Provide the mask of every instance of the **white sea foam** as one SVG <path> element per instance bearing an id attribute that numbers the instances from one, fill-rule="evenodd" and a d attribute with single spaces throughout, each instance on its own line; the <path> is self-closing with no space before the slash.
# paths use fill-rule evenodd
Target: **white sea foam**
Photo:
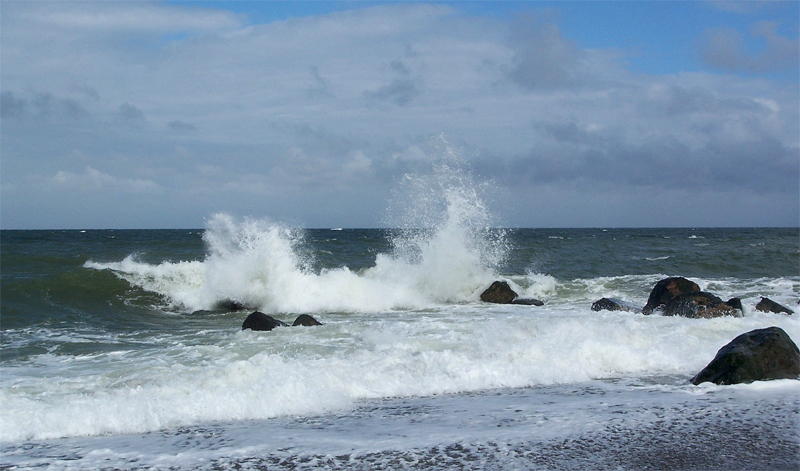
<path id="1" fill-rule="evenodd" d="M 172 305 L 188 310 L 212 309 L 219 302 L 231 300 L 268 312 L 299 312 L 366 311 L 428 307 L 438 304 L 473 300 L 495 277 L 493 269 L 505 256 L 503 233 L 489 231 L 489 213 L 475 184 L 468 174 L 457 168 L 441 165 L 431 175 L 407 176 L 401 193 L 416 203 L 410 204 L 400 203 L 404 211 L 394 222 L 402 231 L 392 240 L 394 251 L 378 254 L 373 267 L 356 274 L 347 267 L 319 272 L 311 271 L 312 256 L 307 253 L 302 231 L 261 220 L 236 221 L 228 215 L 218 214 L 212 217 L 203 236 L 208 253 L 204 261 L 144 263 L 132 255 L 120 262 L 104 263 L 88 261 L 85 267 L 111 270 L 132 284 L 165 296 Z"/>
<path id="2" fill-rule="evenodd" d="M 799 381 L 784 380 L 729 387 L 655 387 L 612 380 L 561 386 L 495 390 L 482 394 L 448 395 L 420 398 L 395 398 L 361 402 L 354 410 L 313 417 L 207 424 L 153 433 L 82 438 L 25 444 L 0 456 L 13 469 L 204 469 L 454 469 L 534 469 L 544 452 L 551 462 L 565 463 L 575 458 L 575 444 L 591 444 L 593 453 L 579 462 L 582 468 L 616 469 L 629 462 L 631 454 L 660 460 L 665 444 L 684 451 L 681 439 L 687 435 L 703 437 L 691 445 L 701 459 L 710 455 L 715 464 L 727 457 L 718 469 L 727 468 L 732 464 L 763 467 L 763 458 L 775 459 L 778 452 L 791 468 L 796 422 L 793 415 L 798 405 Z M 749 425 L 764 427 L 787 438 L 780 447 L 753 441 Z M 709 441 L 708 430 L 715 430 L 716 441 Z"/>
<path id="3" fill-rule="evenodd" d="M 134 433 L 216 421 L 230 421 L 322 413 L 350 408 L 362 399 L 440 394 L 497 388 L 576 383 L 596 379 L 674 375 L 690 377 L 712 359 L 720 347 L 744 331 L 778 324 L 794 338 L 800 338 L 800 322 L 793 316 L 762 314 L 738 318 L 697 320 L 614 312 L 591 313 L 586 306 L 558 306 L 533 310 L 525 306 L 488 306 L 472 304 L 426 311 L 398 313 L 386 319 L 372 314 L 339 315 L 324 319 L 326 326 L 311 328 L 282 328 L 269 332 L 224 330 L 191 337 L 171 336 L 160 349 L 94 355 L 85 358 L 45 356 L 32 363 L 7 368 L 0 391 L 2 441 L 14 441 L 112 433 Z M 46 378 L 34 374 L 44 364 L 49 373 Z M 15 386 L 13 378 L 28 378 Z"/>
<path id="4" fill-rule="evenodd" d="M 217 215 L 212 219 L 204 236 L 210 253 L 203 261 L 150 264 L 138 261 L 133 255 L 120 262 L 105 263 L 87 262 L 85 267 L 111 270 L 132 284 L 165 296 L 173 304 L 188 310 L 212 309 L 218 302 L 230 299 L 267 312 L 302 312 L 369 311 L 430 306 L 437 303 L 466 301 L 493 276 L 491 269 L 483 265 L 480 253 L 473 250 L 470 230 L 449 219 L 431 235 L 426 234 L 408 235 L 398 243 L 405 252 L 377 255 L 374 266 L 358 274 L 346 267 L 314 273 L 302 252 L 302 233 L 257 221 L 237 222 L 225 215 Z M 419 257 L 409 256 L 412 249 Z"/>

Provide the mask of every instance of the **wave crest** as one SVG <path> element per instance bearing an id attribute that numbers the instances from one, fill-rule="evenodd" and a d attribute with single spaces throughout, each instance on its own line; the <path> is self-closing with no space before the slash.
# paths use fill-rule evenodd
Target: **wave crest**
<path id="1" fill-rule="evenodd" d="M 132 284 L 165 296 L 172 305 L 191 310 L 211 309 L 223 302 L 231 301 L 249 308 L 270 312 L 357 312 L 430 307 L 440 303 L 476 301 L 480 289 L 496 278 L 495 269 L 507 254 L 504 232 L 490 229 L 490 218 L 480 191 L 468 174 L 458 168 L 442 165 L 429 176 L 417 177 L 407 176 L 401 190 L 415 202 L 404 206 L 407 210 L 391 240 L 392 252 L 376 254 L 374 266 L 355 272 L 346 267 L 313 271 L 314 257 L 303 231 L 264 220 L 248 219 L 239 222 L 227 214 L 218 214 L 209 219 L 203 238 L 208 252 L 203 261 L 151 264 L 143 263 L 130 256 L 120 262 L 106 263 L 87 262 L 86 267 L 111 270 Z"/>

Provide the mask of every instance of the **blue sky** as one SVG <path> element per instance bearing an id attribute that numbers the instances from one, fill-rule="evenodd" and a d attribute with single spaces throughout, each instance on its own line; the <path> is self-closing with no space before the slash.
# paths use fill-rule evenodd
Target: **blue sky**
<path id="1" fill-rule="evenodd" d="M 391 194 L 405 175 L 427 173 L 441 155 L 441 136 L 460 152 L 475 179 L 492 187 L 497 225 L 523 227 L 650 226 L 795 226 L 800 224 L 800 104 L 798 100 L 800 3 L 794 2 L 164 2 L 4 2 L 0 4 L 0 165 L 0 228 L 199 227 L 214 213 L 270 219 L 308 227 L 373 227 L 384 223 Z"/>

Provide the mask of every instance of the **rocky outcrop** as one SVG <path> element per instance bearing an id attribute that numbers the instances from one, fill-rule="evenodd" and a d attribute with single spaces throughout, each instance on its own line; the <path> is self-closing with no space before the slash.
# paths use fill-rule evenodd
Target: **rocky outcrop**
<path id="1" fill-rule="evenodd" d="M 712 318 L 724 316 L 742 316 L 741 301 L 737 298 L 733 298 L 727 302 L 722 301 L 720 298 L 710 293 L 700 291 L 696 291 L 679 295 L 667 303 L 663 309 L 663 315 L 668 316 L 680 316 L 690 318 Z"/>
<path id="2" fill-rule="evenodd" d="M 287 324 L 261 312 L 256 311 L 250 314 L 245 320 L 242 326 L 242 330 L 269 331 L 274 329 L 275 327 L 286 326 Z"/>
<path id="3" fill-rule="evenodd" d="M 657 283 L 651 291 L 647 302 L 642 311 L 646 315 L 652 314 L 654 310 L 662 308 L 664 306 L 674 298 L 682 294 L 688 293 L 700 290 L 699 286 L 695 283 L 683 277 L 671 277 L 662 280 Z"/>
<path id="4" fill-rule="evenodd" d="M 503 281 L 494 281 L 480 296 L 481 301 L 500 304 L 509 304 L 517 298 L 518 294 L 511 288 L 507 282 Z"/>
<path id="5" fill-rule="evenodd" d="M 603 310 L 614 311 L 642 312 L 642 308 L 639 307 L 624 301 L 612 298 L 604 298 L 594 302 L 591 307 L 591 311 L 599 311 Z"/>
<path id="6" fill-rule="evenodd" d="M 785 331 L 777 327 L 762 328 L 740 335 L 719 350 L 714 359 L 690 381 L 696 385 L 705 382 L 711 382 L 722 385 L 726 384 L 749 383 L 754 381 L 778 379 L 797 379 L 800 375 L 800 350 Z"/>
<path id="7" fill-rule="evenodd" d="M 762 312 L 781 313 L 792 315 L 794 311 L 768 298 L 762 297 L 760 302 L 755 306 L 755 309 Z"/>
<path id="8" fill-rule="evenodd" d="M 302 314 L 297 317 L 292 326 L 319 326 L 324 325 L 321 323 L 311 316 L 306 314 Z"/>

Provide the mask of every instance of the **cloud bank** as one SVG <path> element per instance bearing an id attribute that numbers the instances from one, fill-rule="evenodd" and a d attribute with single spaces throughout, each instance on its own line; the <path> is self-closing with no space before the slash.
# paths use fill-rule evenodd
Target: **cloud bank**
<path id="1" fill-rule="evenodd" d="M 311 227 L 372 227 L 381 223 L 391 189 L 406 172 L 425 172 L 441 150 L 435 143 L 440 134 L 462 151 L 476 179 L 494 183 L 499 224 L 513 226 L 731 226 L 799 224 L 800 175 L 798 86 L 786 71 L 797 67 L 798 38 L 786 36 L 776 23 L 753 20 L 751 31 L 709 28 L 697 41 L 704 68 L 659 75 L 630 71 L 626 51 L 582 47 L 551 20 L 533 11 L 510 19 L 464 14 L 456 6 L 391 4 L 263 24 L 249 24 L 246 18 L 225 11 L 136 2 L 57 3 L 6 2 L 2 3 L 2 90 L 1 95 L 2 227 L 198 227 L 214 212 L 272 218 Z M 753 53 L 745 47 L 752 38 L 763 45 Z"/>

